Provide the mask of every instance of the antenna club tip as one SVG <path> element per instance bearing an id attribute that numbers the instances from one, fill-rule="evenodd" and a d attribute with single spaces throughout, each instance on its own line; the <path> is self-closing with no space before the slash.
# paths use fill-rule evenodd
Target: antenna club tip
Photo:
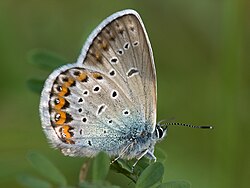
<path id="1" fill-rule="evenodd" d="M 209 125 L 207 126 L 201 126 L 201 128 L 208 129 L 214 129 L 214 127 Z"/>

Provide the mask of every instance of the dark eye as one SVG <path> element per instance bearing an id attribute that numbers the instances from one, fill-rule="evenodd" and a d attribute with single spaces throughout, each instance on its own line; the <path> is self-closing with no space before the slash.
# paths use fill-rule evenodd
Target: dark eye
<path id="1" fill-rule="evenodd" d="M 158 134 L 159 138 L 161 138 L 163 137 L 163 130 L 160 126 L 159 128 L 157 128 L 159 135 Z"/>

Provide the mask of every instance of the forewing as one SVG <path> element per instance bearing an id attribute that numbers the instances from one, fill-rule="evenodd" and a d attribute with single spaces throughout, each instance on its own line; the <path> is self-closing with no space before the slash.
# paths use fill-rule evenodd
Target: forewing
<path id="1" fill-rule="evenodd" d="M 133 108 L 137 110 L 145 123 L 151 125 L 151 129 L 153 132 L 156 121 L 156 77 L 154 61 L 151 46 L 146 31 L 139 15 L 135 11 L 129 10 L 119 12 L 111 16 L 102 22 L 98 28 L 101 28 L 99 30 L 95 30 L 91 35 L 83 49 L 82 55 L 78 58 L 78 64 L 100 72 L 111 78 L 114 82 L 133 103 Z"/>

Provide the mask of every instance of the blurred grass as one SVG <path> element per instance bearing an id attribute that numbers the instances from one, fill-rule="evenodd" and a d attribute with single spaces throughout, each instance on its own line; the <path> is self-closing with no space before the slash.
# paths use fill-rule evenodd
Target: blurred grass
<path id="1" fill-rule="evenodd" d="M 26 81 L 35 77 L 42 80 L 50 73 L 38 69 L 28 63 L 28 52 L 35 48 L 40 48 L 60 54 L 72 63 L 76 60 L 80 52 L 83 42 L 94 27 L 107 16 L 121 9 L 130 8 L 136 9 L 140 13 L 145 24 L 153 47 L 158 79 L 158 120 L 175 117 L 179 121 L 195 124 L 212 124 L 216 127 L 212 132 L 170 127 L 167 139 L 157 145 L 168 153 L 168 159 L 164 162 L 165 170 L 164 180 L 181 179 L 187 179 L 192 183 L 192 187 L 202 187 L 206 188 L 215 187 L 248 187 L 248 179 L 250 175 L 249 126 L 250 86 L 249 64 L 250 56 L 250 26 L 249 22 L 250 4 L 248 0 L 224 0 L 220 1 L 202 0 L 176 0 L 140 1 L 130 0 L 124 1 L 110 0 L 82 1 L 84 0 L 68 1 L 64 0 L 58 1 L 1 0 L 0 5 L 0 85 L 0 109 L 1 127 L 0 148 L 1 152 L 0 161 L 0 187 L 19 187 L 15 179 L 17 175 L 26 171 L 34 174 L 25 158 L 27 151 L 31 149 L 39 150 L 51 159 L 67 178 L 70 184 L 78 180 L 78 173 L 82 164 L 82 159 L 65 157 L 57 151 L 52 150 L 48 145 L 40 126 L 38 111 L 39 96 L 31 92 L 27 88 Z M 107 177 L 114 184 L 122 183 L 126 187 L 131 187 L 130 181 L 120 175 L 111 172 Z"/>

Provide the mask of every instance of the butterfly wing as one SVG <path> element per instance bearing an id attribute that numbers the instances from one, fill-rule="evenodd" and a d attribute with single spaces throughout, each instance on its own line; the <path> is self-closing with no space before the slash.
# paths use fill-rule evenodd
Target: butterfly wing
<path id="1" fill-rule="evenodd" d="M 147 129 L 152 132 L 154 130 L 156 114 L 156 82 L 155 71 L 151 49 L 149 41 L 143 25 L 139 16 L 135 11 L 127 10 L 115 14 L 103 21 L 89 37 L 76 64 L 68 65 L 62 67 L 51 74 L 46 82 L 42 93 L 40 105 L 40 112 L 44 131 L 52 144 L 56 147 L 61 149 L 64 154 L 74 156 L 78 155 L 91 156 L 102 150 L 112 155 L 118 155 L 123 145 L 127 143 L 125 138 L 134 127 L 143 126 L 148 125 Z"/>
<path id="2" fill-rule="evenodd" d="M 128 95 L 128 96 L 134 104 L 133 108 L 136 108 L 145 121 L 150 123 L 152 132 L 154 130 L 156 122 L 156 75 L 152 49 L 143 23 L 138 13 L 132 10 L 125 10 L 112 15 L 102 22 L 97 28 L 90 36 L 86 43 L 78 60 L 77 64 L 81 66 L 82 65 L 91 69 L 99 71 L 113 79 L 117 86 L 122 87 L 123 93 Z"/>

